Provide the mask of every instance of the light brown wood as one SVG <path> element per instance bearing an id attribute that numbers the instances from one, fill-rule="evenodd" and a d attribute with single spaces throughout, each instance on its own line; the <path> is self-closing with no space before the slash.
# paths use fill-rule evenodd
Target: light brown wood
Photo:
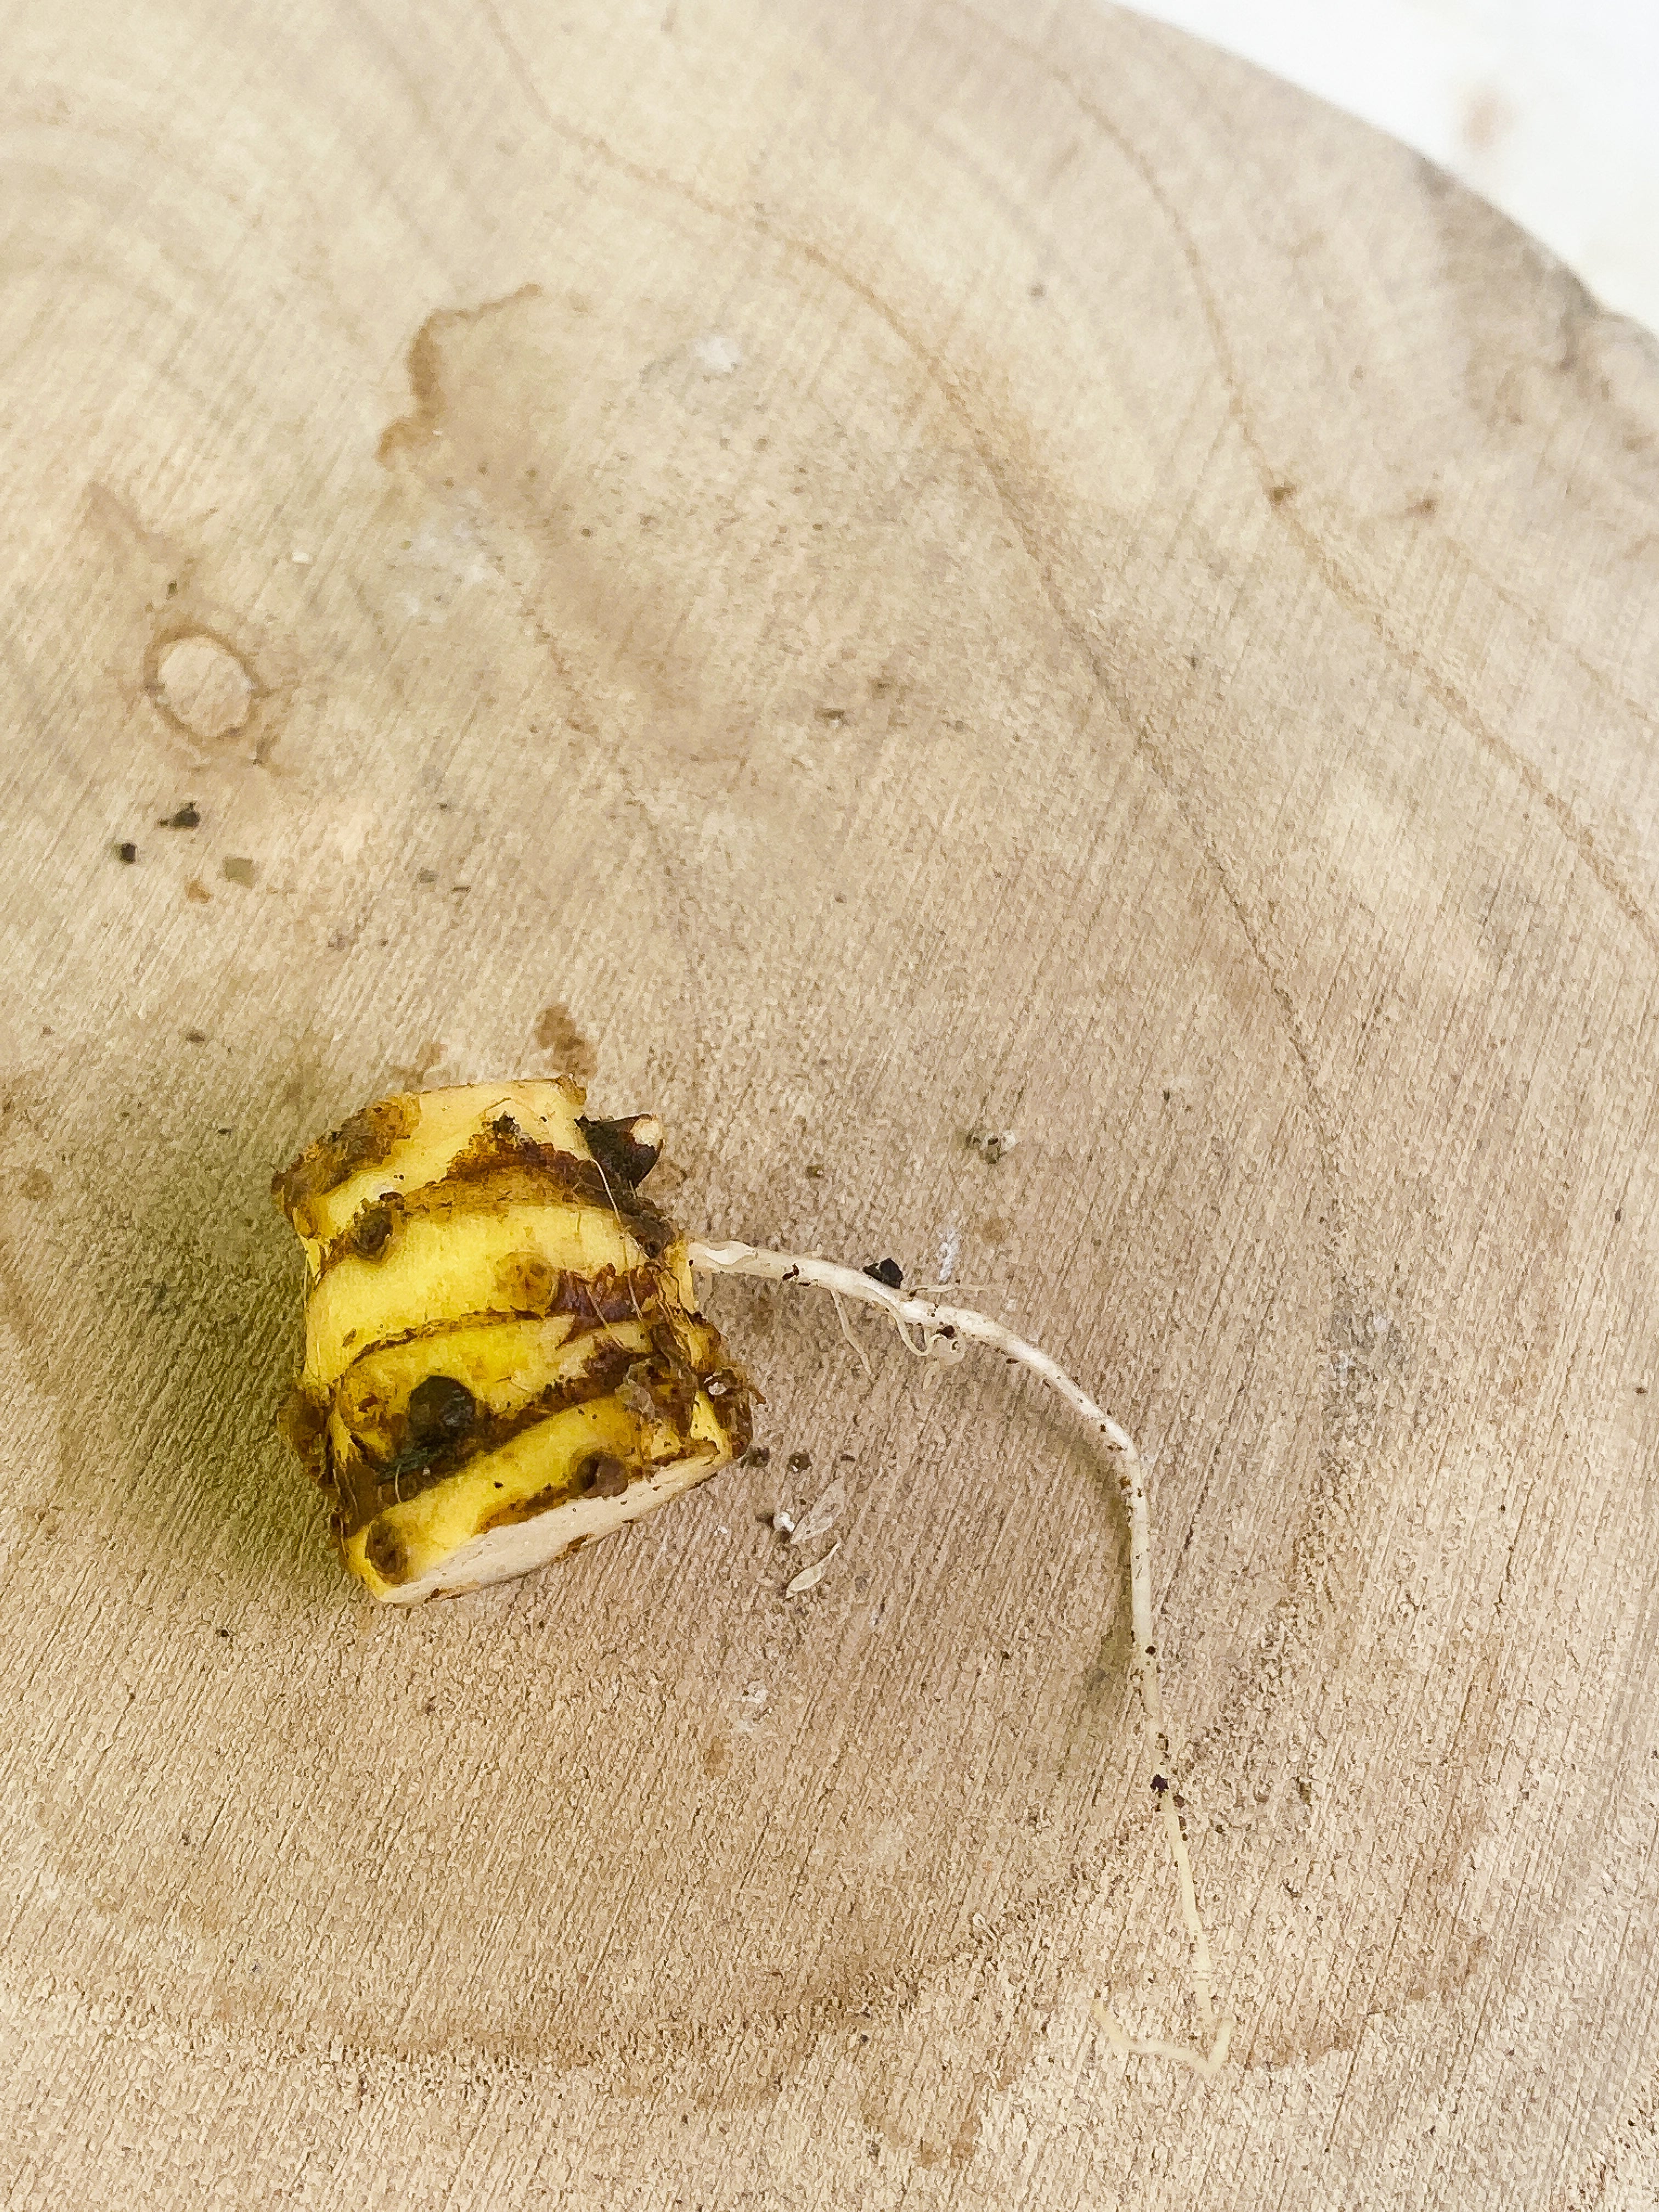
<path id="1" fill-rule="evenodd" d="M 3 2191 L 16 2206 L 1640 2207 L 1656 2197 L 1656 952 L 1659 948 L 1659 362 L 1492 211 L 1393 145 L 1179 37 L 1087 8 L 775 4 L 101 7 L 12 10 L 4 52 L 3 1107 Z M 1124 1535 L 1085 1443 L 1036 1389 L 992 1362 L 921 1390 L 913 1363 L 873 1333 L 868 1382 L 826 1311 L 738 1282 L 709 1298 L 766 1390 L 769 1466 L 743 1470 L 536 1583 L 402 1618 L 365 1609 L 270 1422 L 298 1336 L 298 1266 L 264 1186 L 301 1139 L 388 1087 L 567 1066 L 604 1112 L 659 1111 L 687 1227 L 938 1273 L 1062 1358 L 1150 1455 L 1160 1632 L 1187 1818 L 1241 2063 L 1214 2083 L 1113 2058 L 1089 2013 L 1102 1993 L 1144 2032 L 1184 2028 L 1184 1958 L 1125 1680 Z M 840 1480 L 842 1547 L 815 1590 L 762 1516 Z M 994 1165 L 963 1138 L 1014 1131 Z"/>

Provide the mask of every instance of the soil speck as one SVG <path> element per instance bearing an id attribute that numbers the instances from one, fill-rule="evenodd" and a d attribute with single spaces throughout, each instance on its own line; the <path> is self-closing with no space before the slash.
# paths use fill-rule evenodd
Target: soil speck
<path id="1" fill-rule="evenodd" d="M 533 1035 L 538 1048 L 553 1056 L 561 1071 L 584 1083 L 592 1079 L 599 1066 L 597 1051 L 582 1033 L 566 1006 L 552 1001 L 542 1009 Z"/>
<path id="2" fill-rule="evenodd" d="M 964 1141 L 969 1148 L 977 1152 L 988 1164 L 996 1165 L 1013 1150 L 1018 1141 L 1015 1132 L 976 1130 L 964 1133 Z"/>

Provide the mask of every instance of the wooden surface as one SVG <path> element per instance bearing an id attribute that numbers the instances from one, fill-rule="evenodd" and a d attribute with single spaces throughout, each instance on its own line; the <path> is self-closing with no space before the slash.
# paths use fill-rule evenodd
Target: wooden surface
<path id="1" fill-rule="evenodd" d="M 466 1 L 233 9 L 38 3 L 8 13 L 0 122 L 3 395 L 3 1595 L 0 1960 L 9 2206 L 1640 2207 L 1659 2194 L 1654 1968 L 1659 1785 L 1654 1073 L 1659 898 L 1659 362 L 1522 238 L 1403 151 L 1176 36 L 1085 8 Z M 401 1618 L 364 1607 L 270 1422 L 298 1340 L 298 1262 L 264 1186 L 300 1140 L 386 1088 L 567 1065 L 591 1073 L 599 1111 L 659 1110 L 687 1226 L 940 1273 L 1060 1354 L 1150 1453 L 1161 1635 L 1188 1824 L 1242 2063 L 1215 2083 L 1114 2058 L 1089 2019 L 1098 1993 L 1146 2032 L 1184 2025 L 1182 1958 L 1125 1686 L 1122 1532 L 1076 1431 L 996 1362 L 921 1390 L 912 1362 L 873 1336 L 868 1381 L 824 1310 L 736 1283 L 710 1298 L 763 1382 L 771 1456 L 532 1584 Z M 841 1478 L 843 1547 L 813 1592 L 763 1516 Z M 963 1138 L 1014 1132 L 994 1165 Z"/>

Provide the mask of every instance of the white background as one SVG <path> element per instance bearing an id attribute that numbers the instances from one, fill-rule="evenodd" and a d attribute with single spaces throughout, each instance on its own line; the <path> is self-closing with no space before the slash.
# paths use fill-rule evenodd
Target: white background
<path id="1" fill-rule="evenodd" d="M 1659 0 L 1138 0 L 1141 12 L 1182 27 L 1243 56 L 1399 137 L 1465 180 L 1550 246 L 1607 304 L 1659 331 Z"/>

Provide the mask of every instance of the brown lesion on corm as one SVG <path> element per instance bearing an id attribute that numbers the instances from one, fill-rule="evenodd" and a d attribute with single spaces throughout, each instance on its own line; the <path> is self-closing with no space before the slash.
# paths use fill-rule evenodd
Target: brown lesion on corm
<path id="1" fill-rule="evenodd" d="M 711 1370 L 702 1377 L 702 1387 L 713 1401 L 732 1459 L 747 1455 L 753 1439 L 753 1404 L 765 1401 L 746 1373 L 734 1364 L 726 1364 Z"/>
<path id="2" fill-rule="evenodd" d="M 616 1213 L 643 1249 L 657 1257 L 675 1240 L 673 1226 L 635 1188 L 659 1162 L 661 1146 L 647 1139 L 660 1137 L 660 1126 L 653 1116 L 633 1116 L 611 1122 L 577 1119 L 592 1158 L 586 1159 L 526 1135 L 509 1115 L 502 1114 L 466 1146 L 451 1164 L 447 1176 L 463 1181 L 491 1178 L 506 1164 L 544 1174 L 579 1202 L 606 1207 Z"/>
<path id="3" fill-rule="evenodd" d="M 660 1325 L 653 1330 L 651 1354 L 630 1359 L 617 1393 L 625 1407 L 644 1422 L 669 1424 L 683 1436 L 688 1435 L 701 1380 L 684 1355 L 671 1329 Z"/>
<path id="4" fill-rule="evenodd" d="M 580 1461 L 565 1483 L 551 1485 L 527 1497 L 496 1507 L 478 1521 L 477 1534 L 524 1522 L 559 1506 L 586 1498 L 611 1498 L 623 1495 L 633 1482 L 648 1472 L 643 1464 L 607 1453 L 595 1453 Z"/>
<path id="5" fill-rule="evenodd" d="M 674 1226 L 624 1182 L 610 1182 L 599 1164 L 527 1137 L 505 1115 L 460 1151 L 441 1179 L 407 1193 L 384 1194 L 368 1203 L 323 1249 L 319 1274 L 324 1274 L 347 1257 L 381 1260 L 392 1249 L 402 1227 L 414 1219 L 448 1221 L 464 1214 L 499 1212 L 512 1206 L 563 1203 L 611 1212 L 641 1249 L 655 1260 L 675 1242 Z"/>
<path id="6" fill-rule="evenodd" d="M 419 1118 L 420 1101 L 411 1094 L 387 1097 L 352 1115 L 337 1127 L 304 1149 L 289 1166 L 272 1177 L 271 1189 L 273 1197 L 301 1235 L 313 1236 L 317 1233 L 313 1204 L 332 1192 L 354 1175 L 384 1162 L 396 1145 L 412 1133 Z"/>
<path id="7" fill-rule="evenodd" d="M 532 1250 L 510 1253 L 497 1266 L 495 1281 L 495 1294 L 509 1312 L 529 1315 L 544 1315 L 553 1310 L 556 1285 L 563 1279 L 544 1255 Z"/>
<path id="8" fill-rule="evenodd" d="M 575 1472 L 574 1488 L 578 1495 L 606 1498 L 622 1496 L 643 1469 L 611 1453 L 592 1454 L 580 1463 Z"/>
<path id="9" fill-rule="evenodd" d="M 568 1482 L 551 1482 L 545 1489 L 495 1509 L 477 1522 L 477 1533 L 484 1536 L 493 1528 L 507 1528 L 583 1498 L 620 1498 L 651 1472 L 642 1458 L 623 1458 L 614 1451 L 592 1451 L 572 1470 Z M 606 1535 L 607 1531 L 588 1531 L 588 1535 Z M 578 1545 L 589 1537 L 577 1537 Z"/>
<path id="10" fill-rule="evenodd" d="M 365 1558 L 384 1583 L 395 1587 L 409 1578 L 410 1570 L 406 1547 L 401 1532 L 391 1522 L 382 1521 L 370 1529 L 365 1545 Z"/>
<path id="11" fill-rule="evenodd" d="M 434 1191 L 477 1186 L 494 1191 L 517 1176 L 538 1196 L 561 1196 L 571 1201 L 610 1209 L 613 1201 L 597 1163 L 527 1135 L 506 1115 L 473 1138 L 454 1158 L 441 1182 L 428 1187 Z"/>
<path id="12" fill-rule="evenodd" d="M 412 1393 L 405 1416 L 391 1419 L 383 1433 L 389 1449 L 372 1450 L 362 1437 L 352 1433 L 343 1462 L 334 1453 L 329 1473 L 348 1536 L 392 1506 L 422 1495 L 558 1413 L 611 1395 L 638 1359 L 636 1350 L 596 1334 L 592 1355 L 579 1370 L 552 1382 L 512 1413 L 493 1413 L 453 1377 L 430 1376 Z"/>
<path id="13" fill-rule="evenodd" d="M 349 1253 L 372 1261 L 381 1258 L 389 1246 L 396 1226 L 393 1213 L 386 1204 L 379 1201 L 365 1206 L 354 1218 L 347 1231 L 329 1249 L 329 1260 Z"/>
<path id="14" fill-rule="evenodd" d="M 417 1385 L 401 1416 L 395 1410 L 379 1429 L 374 1446 L 352 1431 L 343 1456 L 327 1447 L 319 1478 L 336 1496 L 341 1534 L 348 1538 L 390 1508 L 419 1496 L 560 1412 L 614 1395 L 640 1425 L 637 1455 L 642 1466 L 666 1463 L 698 1449 L 692 1426 L 698 1395 L 706 1392 L 715 1407 L 731 1458 L 745 1453 L 752 1438 L 752 1386 L 740 1370 L 726 1361 L 700 1372 L 658 1307 L 648 1354 L 594 1332 L 591 1352 L 578 1370 L 553 1382 L 511 1413 L 492 1413 L 456 1378 L 434 1374 Z M 617 1494 L 582 1482 L 541 1497 L 537 1511 L 570 1496 Z M 529 1510 L 514 1508 L 511 1518 L 529 1518 Z"/>
<path id="15" fill-rule="evenodd" d="M 658 1309 L 662 1278 L 651 1267 L 622 1272 L 605 1265 L 589 1273 L 556 1270 L 541 1254 L 529 1251 L 507 1255 L 497 1269 L 495 1287 L 496 1304 L 478 1319 L 569 1314 L 599 1324 L 647 1318 Z"/>
<path id="16" fill-rule="evenodd" d="M 644 1268 L 629 1273 L 602 1267 L 588 1275 L 576 1271 L 556 1271 L 538 1254 L 518 1254 L 505 1263 L 496 1282 L 496 1297 L 487 1306 L 379 1335 L 359 1356 L 502 1321 L 566 1315 L 595 1324 L 650 1318 L 660 1310 L 663 1279 L 655 1269 Z M 537 1303 L 521 1303 L 507 1292 L 520 1286 L 532 1261 L 539 1272 L 533 1285 Z M 356 1342 L 359 1333 L 353 1329 L 342 1340 L 348 1347 Z M 690 1321 L 707 1328 L 698 1315 Z"/>

